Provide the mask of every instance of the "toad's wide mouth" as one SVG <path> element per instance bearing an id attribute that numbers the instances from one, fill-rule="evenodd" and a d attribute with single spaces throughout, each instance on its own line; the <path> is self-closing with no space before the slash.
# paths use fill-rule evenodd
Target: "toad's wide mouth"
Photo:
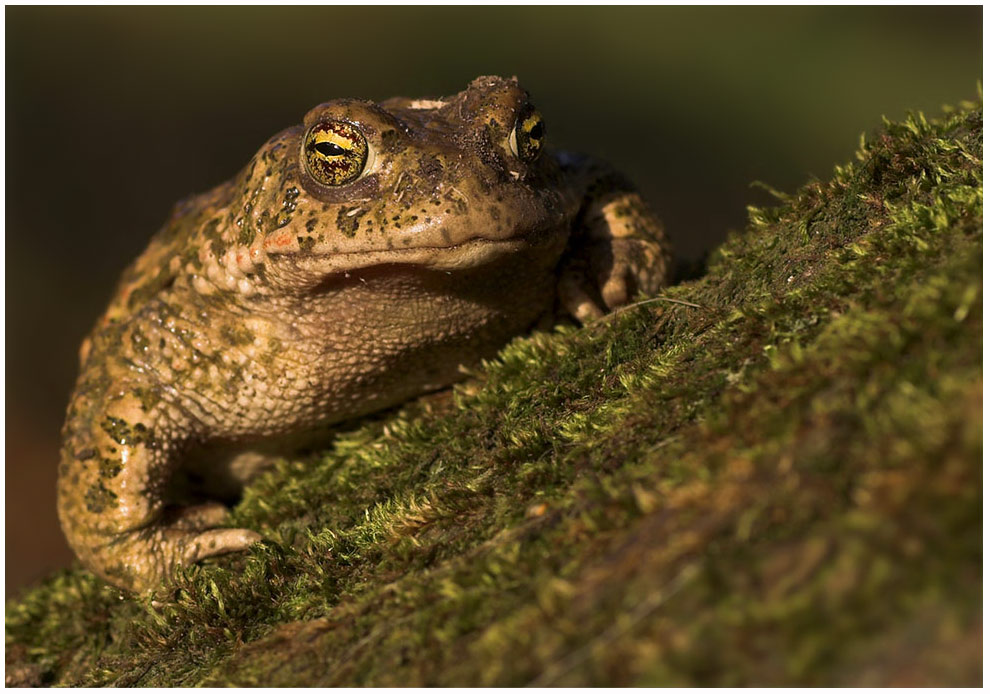
<path id="1" fill-rule="evenodd" d="M 552 252 L 556 246 L 561 251 L 567 234 L 567 228 L 556 228 L 503 239 L 494 239 L 479 237 L 448 246 L 432 246 L 388 249 L 377 251 L 364 251 L 315 253 L 305 258 L 295 258 L 301 267 L 327 276 L 345 274 L 371 268 L 389 265 L 417 266 L 426 269 L 451 272 L 481 266 L 515 254 L 535 254 Z"/>

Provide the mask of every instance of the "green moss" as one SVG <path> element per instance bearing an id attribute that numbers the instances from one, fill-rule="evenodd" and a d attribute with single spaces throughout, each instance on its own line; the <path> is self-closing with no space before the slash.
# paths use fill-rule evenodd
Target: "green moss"
<path id="1" fill-rule="evenodd" d="M 516 340 L 467 384 L 338 433 L 330 450 L 309 460 L 287 461 L 251 485 L 233 521 L 259 530 L 268 540 L 247 553 L 188 569 L 170 593 L 142 601 L 127 599 L 81 570 L 60 573 L 7 606 L 8 675 L 17 681 L 66 684 L 467 685 L 729 685 L 970 684 L 982 679 L 981 641 L 982 109 L 970 103 L 935 122 L 916 115 L 885 128 L 828 182 L 814 181 L 772 209 L 751 209 L 749 228 L 716 251 L 703 278 L 671 288 L 662 299 L 624 310 L 584 329 L 569 327 Z"/>

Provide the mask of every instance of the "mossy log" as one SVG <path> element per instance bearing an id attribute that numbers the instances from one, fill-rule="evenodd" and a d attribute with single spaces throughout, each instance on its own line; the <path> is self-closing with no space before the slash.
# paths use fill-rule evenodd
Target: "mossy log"
<path id="1" fill-rule="evenodd" d="M 885 126 L 828 181 L 813 181 L 772 209 L 751 209 L 749 227 L 715 251 L 704 275 L 584 328 L 566 327 L 517 339 L 460 387 L 340 431 L 327 452 L 284 463 L 250 486 L 233 520 L 266 536 L 251 552 L 191 568 L 155 600 L 129 598 L 78 567 L 56 574 L 7 605 L 7 679 L 10 684 L 111 685 L 973 685 L 982 680 L 982 106 L 966 104 L 933 121 L 918 114 Z"/>

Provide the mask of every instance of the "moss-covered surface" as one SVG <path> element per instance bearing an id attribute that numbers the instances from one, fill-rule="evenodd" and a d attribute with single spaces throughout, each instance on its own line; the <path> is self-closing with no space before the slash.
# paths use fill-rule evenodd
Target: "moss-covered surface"
<path id="1" fill-rule="evenodd" d="M 269 541 L 247 554 L 190 569 L 175 590 L 152 601 L 127 598 L 80 569 L 60 573 L 7 605 L 8 682 L 107 685 L 269 684 L 282 685 L 980 684 L 982 677 L 981 587 L 982 443 L 982 108 L 969 103 L 934 123 L 916 115 L 885 128 L 828 182 L 814 181 L 773 209 L 752 210 L 750 227 L 717 250 L 704 277 L 669 289 L 665 299 L 625 310 L 584 329 L 569 328 L 516 340 L 470 384 L 343 432 L 325 455 L 285 464 L 253 485 L 235 512 L 236 522 L 261 531 Z"/>

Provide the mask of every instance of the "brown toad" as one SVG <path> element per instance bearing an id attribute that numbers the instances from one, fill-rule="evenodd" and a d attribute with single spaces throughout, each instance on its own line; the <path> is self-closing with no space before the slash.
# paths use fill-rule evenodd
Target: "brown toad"
<path id="1" fill-rule="evenodd" d="M 552 313 L 556 304 L 583 322 L 629 300 L 637 292 L 655 292 L 666 280 L 671 257 L 660 225 L 638 194 L 608 167 L 587 158 L 543 151 L 544 122 L 514 78 L 480 77 L 455 96 L 437 100 L 392 99 L 380 104 L 344 98 L 318 105 L 298 124 L 272 137 L 233 180 L 179 205 L 142 255 L 126 270 L 111 304 L 81 348 L 81 372 L 67 412 L 58 484 L 58 511 L 68 541 L 87 567 L 116 585 L 137 591 L 153 588 L 177 565 L 244 548 L 261 538 L 255 531 L 223 526 L 229 510 L 216 499 L 235 499 L 241 484 L 277 454 L 290 452 L 334 423 L 385 408 L 457 380 L 459 364 L 476 362 Z M 195 479 L 204 502 L 192 503 L 178 480 Z"/>

